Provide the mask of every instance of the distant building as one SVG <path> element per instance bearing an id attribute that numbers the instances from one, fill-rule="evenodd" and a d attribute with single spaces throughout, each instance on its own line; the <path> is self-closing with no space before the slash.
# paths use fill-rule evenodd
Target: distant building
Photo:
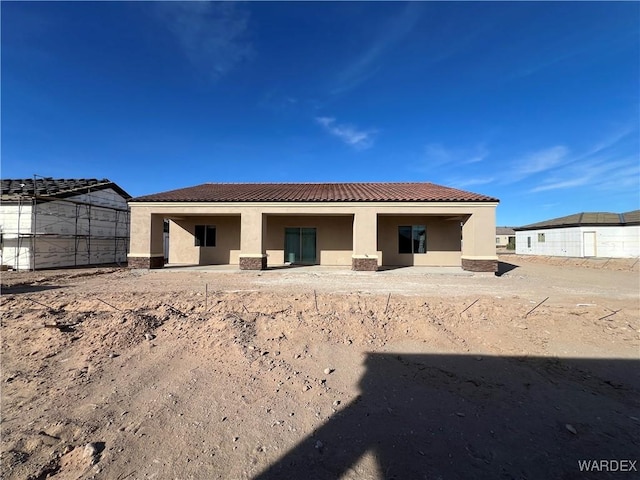
<path id="1" fill-rule="evenodd" d="M 515 242 L 516 238 L 514 229 L 511 227 L 496 227 L 496 247 L 501 248 L 506 248 L 515 249 Z"/>
<path id="2" fill-rule="evenodd" d="M 126 262 L 129 242 L 129 213 L 127 201 L 131 196 L 116 184 L 106 179 L 63 179 L 40 178 L 35 179 L 2 179 L 1 184 L 0 227 L 0 253 L 2 266 L 18 270 L 29 270 Z"/>
<path id="3" fill-rule="evenodd" d="M 515 228 L 516 236 L 516 254 L 579 257 L 627 258 L 640 256 L 640 209 L 625 213 L 593 213 L 585 212 Z"/>

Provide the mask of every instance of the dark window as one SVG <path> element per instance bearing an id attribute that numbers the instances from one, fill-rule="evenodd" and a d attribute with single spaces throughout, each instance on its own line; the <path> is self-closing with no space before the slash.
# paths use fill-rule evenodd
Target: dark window
<path id="1" fill-rule="evenodd" d="M 527 237 L 527 247 L 530 248 L 531 248 L 531 237 Z"/>
<path id="2" fill-rule="evenodd" d="M 208 247 L 214 247 L 216 243 L 216 227 L 208 225 L 195 225 L 195 246 Z"/>
<path id="3" fill-rule="evenodd" d="M 399 253 L 409 253 L 407 254 L 426 253 L 426 225 L 413 225 L 411 226 L 398 226 L 398 235 Z"/>
<path id="4" fill-rule="evenodd" d="M 399 238 L 399 253 L 403 254 L 404 253 L 412 253 L 411 230 L 411 226 L 398 226 Z"/>

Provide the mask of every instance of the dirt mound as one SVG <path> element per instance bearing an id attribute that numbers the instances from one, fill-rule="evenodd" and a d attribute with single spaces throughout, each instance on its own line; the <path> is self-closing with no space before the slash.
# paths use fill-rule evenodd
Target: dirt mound
<path id="1" fill-rule="evenodd" d="M 20 288 L 4 294 L 1 301 L 2 411 L 2 476 L 7 479 L 230 478 L 384 478 L 529 476 L 539 478 L 578 475 L 576 455 L 626 458 L 640 443 L 637 433 L 637 360 L 639 323 L 638 278 L 634 273 L 519 262 L 501 277 L 448 276 L 383 272 L 377 275 L 280 273 L 116 272 L 75 277 L 37 272 L 37 283 L 27 278 Z"/>

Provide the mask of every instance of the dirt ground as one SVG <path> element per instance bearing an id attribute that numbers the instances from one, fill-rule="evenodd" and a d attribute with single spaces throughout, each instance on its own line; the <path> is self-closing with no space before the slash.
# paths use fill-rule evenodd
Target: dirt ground
<path id="1" fill-rule="evenodd" d="M 4 479 L 331 479 L 608 478 L 608 473 L 580 473 L 579 460 L 618 460 L 637 470 L 640 447 L 640 274 L 637 260 L 591 261 L 502 255 L 499 276 L 407 268 L 371 273 L 332 269 L 277 269 L 260 272 L 181 270 L 146 271 L 109 268 L 2 274 L 1 329 L 1 472 Z"/>

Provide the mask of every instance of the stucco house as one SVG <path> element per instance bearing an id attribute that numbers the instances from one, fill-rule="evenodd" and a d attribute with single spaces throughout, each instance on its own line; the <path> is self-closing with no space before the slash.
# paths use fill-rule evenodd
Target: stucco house
<path id="1" fill-rule="evenodd" d="M 516 234 L 516 254 L 535 255 L 581 257 L 631 258 L 640 256 L 640 210 L 623 213 L 583 212 L 515 228 Z"/>
<path id="2" fill-rule="evenodd" d="M 507 247 L 511 245 L 511 249 L 515 248 L 515 230 L 511 227 L 496 227 L 496 247 L 501 248 Z"/>
<path id="3" fill-rule="evenodd" d="M 128 258 L 130 267 L 162 268 L 164 264 L 163 219 L 169 219 L 169 263 L 198 265 L 215 264 L 233 264 L 244 270 L 261 270 L 270 265 L 299 264 L 348 266 L 355 270 L 376 270 L 381 266 L 421 265 L 430 266 L 460 266 L 466 270 L 495 272 L 497 268 L 495 245 L 495 212 L 498 200 L 492 197 L 427 183 L 248 183 L 234 184 L 207 183 L 200 185 L 134 198 L 129 203 L 131 210 L 131 240 Z"/>
<path id="4" fill-rule="evenodd" d="M 127 201 L 132 197 L 115 183 L 107 179 L 57 179 L 40 177 L 24 179 L 5 179 L 1 180 L 0 227 L 0 254 L 3 267 L 18 270 L 30 270 L 126 262 L 129 240 L 129 213 Z"/>
<path id="5" fill-rule="evenodd" d="M 134 198 L 129 203 L 131 210 L 131 240 L 128 258 L 129 266 L 143 268 L 163 268 L 163 219 L 169 219 L 169 264 L 233 264 L 244 270 L 258 270 L 277 265 L 298 264 L 348 266 L 355 270 L 375 271 L 381 266 L 460 266 L 466 270 L 495 272 L 497 268 L 495 245 L 495 211 L 499 200 L 492 197 L 428 183 L 206 183 L 201 185 Z"/>

